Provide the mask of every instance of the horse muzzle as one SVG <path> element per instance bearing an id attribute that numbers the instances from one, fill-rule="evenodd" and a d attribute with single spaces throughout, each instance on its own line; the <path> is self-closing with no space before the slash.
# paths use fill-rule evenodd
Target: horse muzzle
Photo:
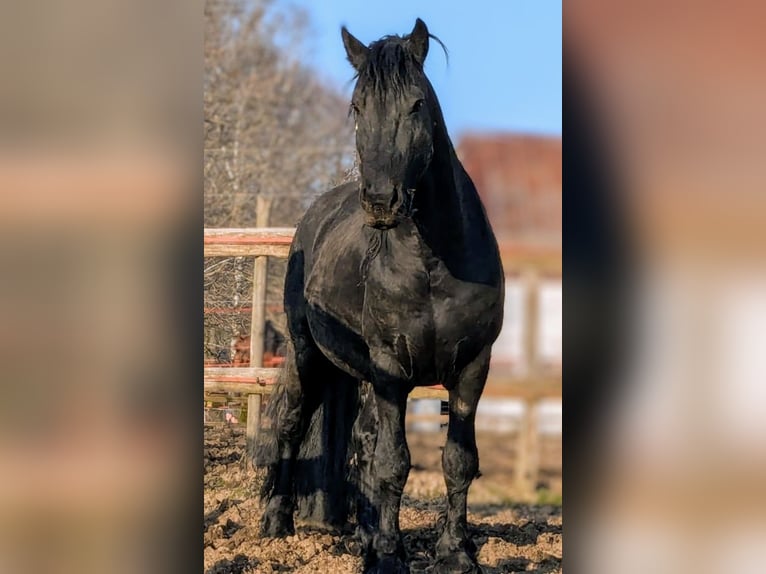
<path id="1" fill-rule="evenodd" d="M 377 216 L 368 214 L 365 220 L 365 224 L 376 229 L 383 230 L 390 229 L 396 227 L 401 221 L 394 215 L 389 214 L 384 216 Z"/>
<path id="2" fill-rule="evenodd" d="M 360 194 L 360 201 L 365 214 L 365 224 L 376 229 L 389 229 L 397 226 L 404 219 L 412 216 L 412 207 L 413 189 L 401 190 L 395 187 L 389 195 L 373 194 L 363 188 Z"/>

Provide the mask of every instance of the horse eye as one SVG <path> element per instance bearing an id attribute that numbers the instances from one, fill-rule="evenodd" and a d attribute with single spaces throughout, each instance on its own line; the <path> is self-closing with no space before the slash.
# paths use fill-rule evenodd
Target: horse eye
<path id="1" fill-rule="evenodd" d="M 411 112 L 412 113 L 416 113 L 420 111 L 423 106 L 425 102 L 424 99 L 419 99 L 414 102 Z"/>

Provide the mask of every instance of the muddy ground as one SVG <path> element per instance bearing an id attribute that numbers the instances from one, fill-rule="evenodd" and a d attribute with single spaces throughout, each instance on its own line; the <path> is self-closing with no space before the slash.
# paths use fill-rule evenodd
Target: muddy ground
<path id="1" fill-rule="evenodd" d="M 204 562 L 206 574 L 243 574 L 275 572 L 353 574 L 361 572 L 362 559 L 357 555 L 352 536 L 331 534 L 299 529 L 296 535 L 283 539 L 261 539 L 256 532 L 261 510 L 256 493 L 257 476 L 243 466 L 241 456 L 244 451 L 244 428 L 240 425 L 218 425 L 205 428 Z M 469 497 L 469 520 L 478 550 L 477 558 L 485 573 L 533 572 L 540 574 L 561 572 L 562 538 L 560 455 L 560 437 L 543 441 L 541 484 L 543 488 L 533 499 L 522 502 L 522 496 L 511 487 L 513 460 L 513 435 L 481 432 L 478 437 L 483 476 L 472 485 Z M 443 433 L 409 433 L 409 440 L 413 465 L 405 491 L 400 518 L 405 544 L 413 574 L 430 571 L 437 534 L 434 526 L 443 507 L 445 489 L 440 466 L 440 446 L 444 440 Z"/>

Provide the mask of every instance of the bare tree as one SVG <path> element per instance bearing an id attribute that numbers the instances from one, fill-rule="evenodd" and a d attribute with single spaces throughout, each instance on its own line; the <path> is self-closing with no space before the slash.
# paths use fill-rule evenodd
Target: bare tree
<path id="1" fill-rule="evenodd" d="M 258 194 L 273 198 L 269 224 L 276 226 L 294 226 L 314 196 L 342 180 L 353 166 L 353 125 L 347 117 L 347 101 L 339 92 L 326 85 L 301 60 L 309 27 L 306 14 L 294 8 L 281 8 L 271 0 L 207 0 L 205 7 L 205 51 L 204 116 L 205 122 L 204 193 L 205 225 L 209 227 L 246 227 L 255 225 L 255 198 Z M 252 262 L 239 258 L 228 262 L 206 260 L 205 279 L 206 308 L 217 308 L 248 304 L 251 287 Z M 206 351 L 212 356 L 224 346 L 226 337 L 247 328 L 249 314 L 206 314 Z M 269 316 L 279 324 L 283 323 L 275 308 L 280 305 L 285 262 L 270 261 L 268 286 Z"/>

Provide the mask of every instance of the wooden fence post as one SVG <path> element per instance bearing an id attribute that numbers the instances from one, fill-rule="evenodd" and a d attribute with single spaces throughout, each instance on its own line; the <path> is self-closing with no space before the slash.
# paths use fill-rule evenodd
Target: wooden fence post
<path id="1" fill-rule="evenodd" d="M 250 367 L 262 367 L 263 363 L 265 328 L 265 321 L 267 282 L 267 268 L 268 258 L 264 256 L 257 256 L 254 262 L 252 300 L 251 330 Z M 254 459 L 261 420 L 261 410 L 262 402 L 260 394 L 249 394 L 248 399 L 248 410 L 246 432 L 247 456 L 251 464 Z M 256 227 L 261 228 L 268 227 L 272 198 L 259 195 L 256 198 Z"/>
<path id="2" fill-rule="evenodd" d="M 515 472 L 516 483 L 521 493 L 525 496 L 533 496 L 536 491 L 539 469 L 539 437 L 538 400 L 524 400 L 524 412 L 521 422 L 518 435 L 518 443 L 517 462 Z"/>
<path id="3" fill-rule="evenodd" d="M 536 269 L 532 268 L 527 268 L 522 274 L 524 290 L 524 339 L 523 339 L 526 374 L 530 379 L 534 379 L 539 373 L 538 340 L 539 334 L 539 277 Z"/>
<path id="4" fill-rule="evenodd" d="M 524 412 L 518 435 L 516 483 L 525 496 L 532 496 L 536 489 L 539 462 L 538 415 L 537 400 L 525 400 L 524 405 Z M 527 268 L 522 275 L 524 283 L 524 337 L 523 342 L 526 373 L 529 380 L 537 380 L 540 374 L 538 350 L 539 324 L 539 278 L 536 268 Z"/>

